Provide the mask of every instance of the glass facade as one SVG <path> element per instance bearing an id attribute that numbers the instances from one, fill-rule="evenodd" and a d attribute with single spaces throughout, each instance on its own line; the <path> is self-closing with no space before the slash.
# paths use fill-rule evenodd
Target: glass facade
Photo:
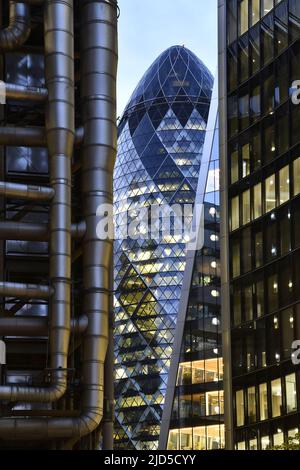
<path id="1" fill-rule="evenodd" d="M 164 52 L 147 71 L 134 92 L 119 124 L 118 154 L 114 177 L 115 215 L 118 229 L 126 229 L 141 208 L 189 204 L 194 205 L 213 82 L 211 74 L 201 61 L 191 52 L 183 47 L 175 46 Z M 186 263 L 186 240 L 177 235 L 163 234 L 159 241 L 145 237 L 123 238 L 118 236 L 115 245 L 115 413 L 115 449 L 157 449 L 165 396 L 183 276 Z M 188 432 L 185 440 L 190 439 Z M 124 214 L 130 216 L 125 220 Z"/>
<path id="2" fill-rule="evenodd" d="M 296 0 L 242 0 L 228 0 L 226 4 L 227 12 L 227 149 L 228 173 L 225 177 L 228 197 L 229 223 L 230 294 L 232 378 L 234 413 L 234 442 L 237 449 L 266 449 L 271 446 L 280 444 L 289 437 L 290 430 L 299 428 L 300 409 L 299 402 L 300 369 L 291 362 L 292 342 L 300 337 L 300 247 L 299 230 L 300 200 L 299 196 L 300 140 L 299 124 L 300 108 L 292 102 L 293 80 L 300 80 L 300 2 Z"/>
<path id="3" fill-rule="evenodd" d="M 212 100 L 206 138 L 206 143 L 202 159 L 203 165 L 209 168 L 207 172 L 200 172 L 197 200 L 202 200 L 204 212 L 204 226 L 199 225 L 199 230 L 204 230 L 204 242 L 203 247 L 194 253 L 194 262 L 191 266 L 192 270 L 192 276 L 181 343 L 181 351 L 171 417 L 168 444 L 168 450 L 212 450 L 224 448 L 224 426 L 223 422 L 224 408 L 222 347 L 221 342 L 220 293 L 220 212 L 219 189 L 219 131 L 216 98 Z M 175 352 L 173 360 L 177 360 Z"/>

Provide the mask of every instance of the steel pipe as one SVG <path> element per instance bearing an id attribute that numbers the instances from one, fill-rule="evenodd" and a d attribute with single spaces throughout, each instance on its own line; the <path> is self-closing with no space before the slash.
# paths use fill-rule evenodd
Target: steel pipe
<path id="1" fill-rule="evenodd" d="M 0 30 L 0 52 L 8 51 L 12 50 L 25 43 L 29 36 L 31 31 L 30 22 L 30 13 L 29 6 L 19 2 L 13 1 L 9 1 L 9 26 Z"/>
<path id="2" fill-rule="evenodd" d="M 13 146 L 46 147 L 47 144 L 46 139 L 46 132 L 45 128 L 39 127 L 22 127 L 7 126 L 3 127 L 0 127 L 0 145 L 7 146 Z M 77 128 L 75 135 L 75 145 L 79 145 L 82 143 L 84 131 L 83 128 Z"/>
<path id="3" fill-rule="evenodd" d="M 24 336 L 33 337 L 48 336 L 49 332 L 49 321 L 47 317 L 29 317 L 18 316 L 10 318 L 0 318 L 0 336 Z M 82 334 L 86 331 L 88 324 L 88 320 L 86 316 L 81 316 L 80 318 L 72 319 L 71 322 L 71 327 L 72 333 L 78 335 Z"/>
<path id="4" fill-rule="evenodd" d="M 51 285 L 49 333 L 50 349 L 51 387 L 29 387 L 18 385 L 0 386 L 0 399 L 10 401 L 51 402 L 59 400 L 65 393 L 67 386 L 67 366 L 70 334 L 71 330 L 71 185 L 71 174 L 72 158 L 75 136 L 74 100 L 75 102 L 74 82 L 73 0 L 50 0 L 45 3 L 44 17 L 45 53 L 45 77 L 48 94 L 46 114 L 46 138 L 49 156 L 50 168 L 50 184 L 54 193 L 51 203 L 49 232 L 50 240 L 50 279 Z M 16 295 L 26 293 L 26 289 L 15 289 Z M 5 285 L 3 292 L 13 292 Z"/>
<path id="5" fill-rule="evenodd" d="M 82 67 L 82 108 L 85 132 L 83 151 L 84 156 L 83 181 L 83 190 L 84 212 L 87 230 L 84 238 L 83 255 L 84 295 L 84 313 L 88 319 L 88 326 L 84 339 L 83 364 L 83 380 L 82 415 L 78 418 L 46 418 L 42 419 L 0 418 L 0 435 L 7 440 L 27 439 L 34 440 L 65 438 L 77 439 L 95 430 L 101 422 L 103 415 L 103 388 L 104 364 L 108 341 L 109 294 L 111 290 L 110 271 L 110 263 L 112 251 L 112 242 L 97 239 L 96 228 L 98 220 L 96 213 L 98 205 L 112 201 L 112 176 L 116 152 L 116 141 L 117 137 L 115 116 L 116 96 L 117 38 L 117 5 L 115 1 L 101 1 L 81 0 L 81 45 Z"/>
<path id="6" fill-rule="evenodd" d="M 26 223 L 11 221 L 0 221 L 0 240 L 7 240 L 30 241 L 49 241 L 49 228 L 48 224 L 44 224 Z M 78 240 L 83 238 L 86 230 L 85 222 L 83 221 L 76 224 L 71 224 L 71 233 L 73 238 Z"/>
<path id="7" fill-rule="evenodd" d="M 36 201 L 49 201 L 53 198 L 54 194 L 53 188 L 47 187 L 38 186 L 21 184 L 16 183 L 2 182 L 0 180 L 0 196 L 9 197 L 14 197 L 22 199 L 30 199 Z"/>
<path id="8" fill-rule="evenodd" d="M 36 87 L 28 87 L 20 85 L 9 83 L 5 83 L 2 85 L 3 89 L 2 92 L 5 93 L 5 98 L 15 100 L 27 100 L 37 102 L 45 102 L 47 98 L 48 92 L 46 88 Z"/>
<path id="9" fill-rule="evenodd" d="M 0 282 L 0 297 L 18 297 L 28 299 L 35 299 L 48 300 L 50 296 L 52 291 L 50 287 L 45 285 L 24 284 L 20 283 L 6 282 Z M 1 398 L 1 386 L 0 388 L 0 400 Z"/>

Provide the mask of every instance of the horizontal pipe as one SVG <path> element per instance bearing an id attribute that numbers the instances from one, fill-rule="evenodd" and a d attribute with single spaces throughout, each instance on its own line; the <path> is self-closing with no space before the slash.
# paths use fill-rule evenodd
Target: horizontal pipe
<path id="1" fill-rule="evenodd" d="M 48 92 L 46 88 L 36 87 L 30 87 L 9 83 L 1 83 L 1 90 L 4 95 L 6 99 L 19 100 L 28 100 L 38 102 L 44 102 L 47 98 Z"/>
<path id="2" fill-rule="evenodd" d="M 12 183 L 0 181 L 0 196 L 10 197 L 14 197 L 22 199 L 31 199 L 37 201 L 48 201 L 52 199 L 54 195 L 54 191 L 52 188 L 32 185 L 28 185 L 15 183 Z"/>
<path id="3" fill-rule="evenodd" d="M 31 337 L 48 336 L 49 330 L 49 323 L 47 317 L 27 317 L 17 316 L 19 317 L 5 318 L 0 318 L 0 336 L 29 336 Z M 88 324 L 88 320 L 86 316 L 82 316 L 79 318 L 71 319 L 71 329 L 74 334 L 83 334 L 87 328 Z"/>
<path id="4" fill-rule="evenodd" d="M 47 147 L 46 136 L 46 132 L 45 128 L 41 127 L 32 127 L 28 126 L 24 127 L 6 126 L 4 127 L 0 127 L 0 145 L 6 146 L 43 147 Z M 83 128 L 77 128 L 75 135 L 75 145 L 79 145 L 82 143 L 84 132 Z"/>
<path id="5" fill-rule="evenodd" d="M 11 221 L 0 221 L 0 240 L 8 240 L 31 241 L 49 241 L 49 226 L 46 224 L 26 223 Z M 74 239 L 79 239 L 83 238 L 86 230 L 86 225 L 84 221 L 71 225 L 71 234 Z"/>
<path id="6" fill-rule="evenodd" d="M 38 299 L 45 300 L 49 299 L 51 294 L 51 290 L 49 286 L 43 285 L 25 284 L 9 282 L 0 282 L 0 297 L 16 297 L 28 299 Z"/>

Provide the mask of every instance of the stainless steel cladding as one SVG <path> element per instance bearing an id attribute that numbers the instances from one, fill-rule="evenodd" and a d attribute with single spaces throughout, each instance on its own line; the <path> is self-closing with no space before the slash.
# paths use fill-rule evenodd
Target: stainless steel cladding
<path id="1" fill-rule="evenodd" d="M 11 180 L 4 174 L 0 183 L 0 201 L 4 201 L 6 212 L 21 208 L 14 217 L 7 217 L 0 221 L 0 249 L 4 249 L 1 240 L 46 245 L 49 262 L 48 276 L 29 283 L 18 274 L 18 283 L 5 274 L 7 259 L 4 252 L 4 266 L 0 266 L 0 295 L 3 299 L 4 310 L 0 310 L 0 337 L 13 337 L 16 345 L 24 337 L 33 341 L 42 340 L 46 345 L 44 370 L 39 370 L 45 379 L 43 384 L 10 382 L 9 360 L 4 376 L 0 377 L 0 399 L 11 412 L 0 416 L 0 448 L 28 441 L 38 448 L 72 448 L 78 441 L 98 428 L 103 418 L 104 380 L 104 366 L 108 345 L 111 280 L 112 241 L 97 238 L 96 230 L 99 219 L 97 209 L 102 204 L 112 203 L 113 172 L 115 160 L 117 135 L 116 120 L 117 28 L 117 2 L 113 0 L 90 1 L 60 0 L 24 0 L 24 2 L 9 2 L 9 26 L 0 30 L 0 52 L 24 49 L 31 36 L 30 6 L 44 13 L 44 79 L 40 86 L 24 86 L 4 79 L 7 103 L 22 103 L 26 106 L 38 107 L 45 116 L 45 127 L 30 126 L 8 121 L 0 129 L 0 145 L 14 148 L 18 146 L 22 150 L 46 147 L 48 156 L 49 179 L 37 174 L 36 181 L 28 183 L 19 178 Z M 39 317 L 18 313 L 25 303 L 38 301 L 48 309 L 48 317 Z M 75 44 L 80 44 L 80 50 L 76 51 L 80 68 L 80 81 L 75 83 Z M 22 220 L 24 212 L 32 215 L 28 222 Z M 18 403 L 23 411 L 16 414 L 13 407 Z M 18 371 L 13 364 L 14 374 L 22 376 L 23 367 Z M 44 220 L 39 221 L 35 216 L 36 211 L 42 214 Z M 77 180 L 81 181 L 81 189 L 76 186 Z M 74 160 L 74 152 L 82 158 Z M 78 378 L 70 383 L 70 375 Z M 34 403 L 34 416 L 30 411 Z M 80 88 L 80 95 L 74 91 Z"/>

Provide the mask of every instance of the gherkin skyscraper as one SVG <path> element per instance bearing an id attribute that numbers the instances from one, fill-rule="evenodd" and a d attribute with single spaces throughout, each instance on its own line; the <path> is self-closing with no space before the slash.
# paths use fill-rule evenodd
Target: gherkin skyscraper
<path id="1" fill-rule="evenodd" d="M 118 154 L 114 177 L 115 213 L 118 229 L 114 255 L 115 307 L 115 449 L 157 449 L 171 357 L 173 341 L 186 262 L 186 247 L 188 240 L 171 234 L 163 234 L 160 240 L 149 237 L 121 237 L 119 232 L 124 232 L 138 210 L 154 206 L 193 205 L 195 200 L 213 84 L 213 78 L 206 66 L 189 50 L 181 46 L 174 46 L 162 53 L 144 75 L 130 99 L 119 124 Z"/>

